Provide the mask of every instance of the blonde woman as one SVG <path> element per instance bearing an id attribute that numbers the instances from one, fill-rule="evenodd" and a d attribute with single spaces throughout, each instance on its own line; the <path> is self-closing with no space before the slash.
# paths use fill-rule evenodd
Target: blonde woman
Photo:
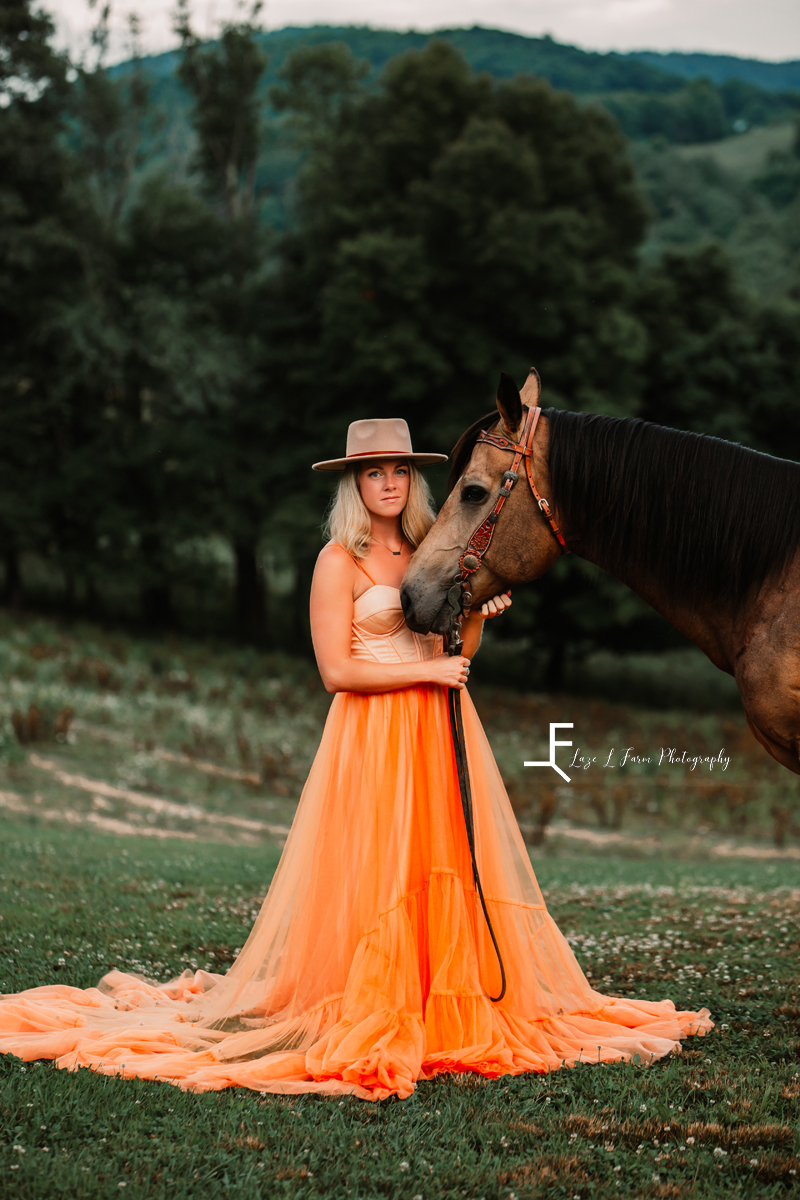
<path id="1" fill-rule="evenodd" d="M 551 1070 L 581 1061 L 660 1057 L 678 1046 L 680 1037 L 711 1028 L 707 1012 L 677 1012 L 671 1002 L 608 998 L 593 990 L 544 905 L 499 773 L 465 686 L 484 620 L 508 608 L 509 595 L 496 597 L 465 622 L 463 655 L 448 658 L 438 635 L 413 633 L 404 622 L 398 589 L 409 560 L 433 520 L 429 494 L 418 468 L 445 456 L 414 453 L 405 421 L 379 420 L 351 424 L 345 457 L 313 465 L 343 474 L 329 521 L 330 540 L 319 555 L 310 597 L 312 634 L 322 679 L 335 695 L 278 869 L 247 943 L 225 977 L 196 970 L 162 985 L 115 970 L 96 989 L 40 988 L 0 999 L 0 1049 L 26 1059 L 54 1058 L 58 1065 L 163 1080 L 197 1091 L 239 1085 L 265 1092 L 351 1094 L 370 1100 L 410 1096 L 419 1082 L 441 1072 L 474 1072 L 488 1077 Z M 481 879 L 508 976 L 508 988 L 498 1003 L 498 962 L 476 895 L 448 723 L 447 687 L 460 688 Z"/>
<path id="2" fill-rule="evenodd" d="M 360 421 L 350 426 L 347 457 L 314 465 L 317 470 L 344 470 L 326 526 L 331 539 L 319 555 L 311 592 L 311 624 L 315 653 L 324 684 L 329 692 L 381 693 L 422 683 L 463 688 L 469 675 L 469 661 L 479 645 L 483 621 L 504 611 L 511 603 L 510 594 L 495 597 L 466 619 L 463 626 L 463 655 L 451 657 L 442 652 L 442 637 L 414 635 L 403 623 L 398 590 L 412 555 L 435 520 L 430 492 L 417 464 L 445 459 L 445 455 L 401 453 L 394 459 L 362 459 L 370 450 L 358 449 L 371 441 L 410 447 L 410 437 L 404 420 Z M 392 648 L 382 647 L 383 657 L 379 664 L 369 652 L 380 648 L 369 625 L 364 623 L 365 604 L 369 605 L 373 626 L 376 612 L 391 613 L 397 627 Z M 386 631 L 378 622 L 377 634 L 381 639 Z M 378 594 L 365 599 L 374 587 Z"/>

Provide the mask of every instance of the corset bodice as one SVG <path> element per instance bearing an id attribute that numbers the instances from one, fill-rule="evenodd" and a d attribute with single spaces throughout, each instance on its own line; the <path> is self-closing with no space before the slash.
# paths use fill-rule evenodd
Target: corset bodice
<path id="1" fill-rule="evenodd" d="M 432 658 L 443 651 L 443 638 L 437 634 L 419 634 L 412 632 L 405 622 L 400 601 L 399 589 L 384 584 L 375 584 L 355 600 L 351 648 L 352 657 L 387 663 L 403 661 L 418 661 Z"/>

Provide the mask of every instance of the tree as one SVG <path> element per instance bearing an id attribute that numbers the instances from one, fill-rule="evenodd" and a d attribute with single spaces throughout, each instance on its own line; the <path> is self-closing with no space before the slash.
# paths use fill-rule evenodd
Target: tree
<path id="1" fill-rule="evenodd" d="M 192 97 L 191 120 L 197 136 L 196 164 L 213 217 L 218 223 L 219 258 L 207 291 L 208 301 L 214 308 L 217 328 L 235 343 L 241 369 L 228 409 L 209 423 L 206 452 L 213 460 L 216 485 L 211 492 L 214 516 L 230 537 L 235 556 L 237 625 L 241 635 L 262 642 L 267 638 L 264 580 L 258 552 L 267 514 L 274 505 L 276 482 L 269 452 L 285 411 L 274 402 L 268 372 L 270 331 L 270 231 L 260 223 L 258 168 L 264 137 L 259 86 L 268 61 L 256 42 L 259 2 L 254 5 L 247 20 L 225 26 L 217 43 L 203 47 L 190 28 L 187 3 L 180 4 L 177 25 L 183 43 L 179 77 Z"/>
<path id="2" fill-rule="evenodd" d="M 475 75 L 446 43 L 432 43 L 426 50 L 391 61 L 375 88 L 365 87 L 353 98 L 350 75 L 341 72 L 349 93 L 339 106 L 326 102 L 326 118 L 299 179 L 295 223 L 286 242 L 288 289 L 307 314 L 301 357 L 314 359 L 317 377 L 326 379 L 323 407 L 313 401 L 322 424 L 374 408 L 374 400 L 412 420 L 416 436 L 451 443 L 477 405 L 484 405 L 501 366 L 521 373 L 534 360 L 541 368 L 551 401 L 628 412 L 635 403 L 638 361 L 644 349 L 642 332 L 629 303 L 630 275 L 646 214 L 619 133 L 601 110 L 583 108 L 543 83 L 523 79 L 500 83 Z M 310 113 L 292 63 L 291 78 L 275 100 Z"/>
<path id="3" fill-rule="evenodd" d="M 0 323 L 4 329 L 0 357 L 0 437 L 5 463 L 0 482 L 0 541 L 5 569 L 6 596 L 17 603 L 23 595 L 19 561 L 22 549 L 45 546 L 49 535 L 46 510 L 52 487 L 56 449 L 48 435 L 49 418 L 59 403 L 49 390 L 55 371 L 52 326 L 58 307 L 73 293 L 80 276 L 80 258 L 69 228 L 71 163 L 61 141 L 67 68 L 66 58 L 52 50 L 53 23 L 47 14 L 32 11 L 30 0 L 7 0 L 0 10 L 0 205 L 3 217 L 0 227 Z"/>
<path id="4" fill-rule="evenodd" d="M 641 416 L 655 422 L 733 440 L 779 456 L 800 456 L 800 415 L 796 401 L 800 364 L 800 325 L 797 308 L 791 305 L 761 305 L 739 285 L 730 259 L 719 246 L 709 245 L 693 251 L 670 251 L 641 273 L 638 289 L 638 312 L 649 333 Z"/>
<path id="5" fill-rule="evenodd" d="M 256 176 L 262 134 L 261 106 L 259 88 L 268 60 L 256 41 L 256 20 L 261 7 L 260 0 L 253 5 L 248 20 L 224 26 L 218 42 L 204 47 L 191 28 L 188 0 L 179 0 L 175 28 L 181 39 L 182 57 L 176 74 L 194 101 L 190 119 L 197 135 L 196 163 L 211 198 L 221 202 L 226 219 L 231 222 L 254 215 L 257 199 Z"/>

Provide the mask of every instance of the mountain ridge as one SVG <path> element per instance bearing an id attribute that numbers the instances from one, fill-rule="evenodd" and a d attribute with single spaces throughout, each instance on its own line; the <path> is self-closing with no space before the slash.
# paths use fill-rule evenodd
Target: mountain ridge
<path id="1" fill-rule="evenodd" d="M 687 81 L 706 77 L 719 84 L 736 79 L 769 92 L 800 91 L 800 58 L 776 62 L 707 52 L 615 51 L 595 51 L 556 41 L 548 35 L 538 37 L 479 26 L 440 29 L 432 32 L 384 30 L 360 25 L 316 26 L 289 26 L 263 32 L 259 38 L 267 50 L 273 49 L 282 62 L 281 50 L 295 48 L 297 41 L 310 45 L 333 40 L 345 41 L 355 53 L 368 58 L 378 70 L 403 50 L 420 49 L 434 38 L 443 38 L 459 48 L 474 68 L 502 78 L 526 71 L 547 78 L 555 86 L 579 93 L 625 90 L 668 93 Z M 177 49 L 143 57 L 142 61 L 155 76 L 171 73 L 180 53 Z M 113 71 L 126 70 L 131 61 L 117 63 Z"/>

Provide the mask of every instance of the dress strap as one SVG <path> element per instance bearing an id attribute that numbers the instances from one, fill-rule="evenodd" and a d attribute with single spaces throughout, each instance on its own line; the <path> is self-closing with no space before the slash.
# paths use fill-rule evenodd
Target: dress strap
<path id="1" fill-rule="evenodd" d="M 359 568 L 367 577 L 374 586 L 376 586 L 376 582 L 369 573 L 356 556 L 347 551 L 339 543 L 335 543 L 343 549 L 346 554 L 348 554 Z"/>
<path id="2" fill-rule="evenodd" d="M 367 577 L 374 586 L 376 585 L 376 581 L 372 577 L 356 556 L 351 554 L 350 556 L 359 568 Z"/>

